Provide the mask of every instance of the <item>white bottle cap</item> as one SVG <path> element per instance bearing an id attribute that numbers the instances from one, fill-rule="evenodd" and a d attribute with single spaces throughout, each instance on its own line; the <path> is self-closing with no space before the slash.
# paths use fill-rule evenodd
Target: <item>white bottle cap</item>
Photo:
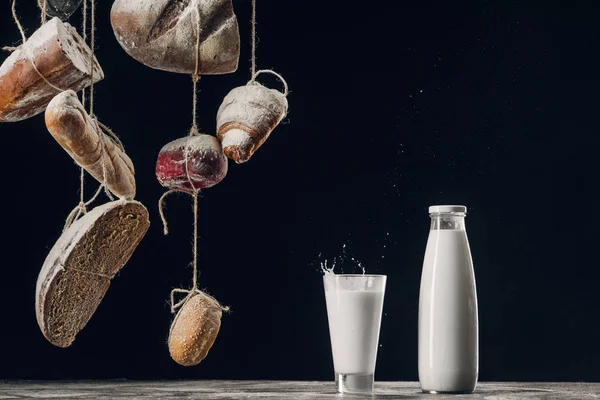
<path id="1" fill-rule="evenodd" d="M 435 213 L 465 213 L 466 215 L 467 210 L 466 206 L 456 205 L 436 205 L 434 206 L 430 206 L 429 208 L 429 212 L 430 214 Z"/>

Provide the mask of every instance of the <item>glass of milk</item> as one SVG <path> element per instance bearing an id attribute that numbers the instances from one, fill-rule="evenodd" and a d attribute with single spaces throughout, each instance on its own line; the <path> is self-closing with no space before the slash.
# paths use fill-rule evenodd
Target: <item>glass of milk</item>
<path id="1" fill-rule="evenodd" d="M 330 336 L 333 356 L 336 386 L 339 393 L 372 393 L 374 384 L 374 376 L 377 354 L 385 288 L 387 276 L 381 275 L 363 275 L 326 273 L 323 278 L 325 290 Z"/>

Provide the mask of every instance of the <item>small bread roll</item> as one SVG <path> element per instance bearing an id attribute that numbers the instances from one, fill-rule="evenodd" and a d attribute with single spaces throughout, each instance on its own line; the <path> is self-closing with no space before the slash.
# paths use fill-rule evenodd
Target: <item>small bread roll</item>
<path id="1" fill-rule="evenodd" d="M 191 366 L 199 364 L 207 355 L 215 341 L 220 329 L 223 308 L 215 299 L 201 292 L 195 294 L 181 307 L 172 323 L 169 335 L 168 342 L 169 351 L 172 359 L 181 365 L 186 366 Z"/>

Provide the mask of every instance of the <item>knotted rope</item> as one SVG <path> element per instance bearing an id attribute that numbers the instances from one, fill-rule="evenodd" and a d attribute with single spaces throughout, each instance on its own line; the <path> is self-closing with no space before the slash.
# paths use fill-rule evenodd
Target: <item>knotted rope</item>
<path id="1" fill-rule="evenodd" d="M 256 0 L 252 0 L 251 30 L 251 79 L 247 84 L 254 84 L 259 85 L 256 79 L 260 74 L 264 73 L 268 73 L 274 75 L 283 83 L 284 87 L 284 96 L 288 97 L 287 96 L 289 92 L 288 85 L 284 78 L 281 75 L 270 69 L 263 69 L 258 71 L 256 66 L 257 62 L 256 52 L 257 42 L 257 37 L 256 28 L 257 24 L 256 19 Z"/>

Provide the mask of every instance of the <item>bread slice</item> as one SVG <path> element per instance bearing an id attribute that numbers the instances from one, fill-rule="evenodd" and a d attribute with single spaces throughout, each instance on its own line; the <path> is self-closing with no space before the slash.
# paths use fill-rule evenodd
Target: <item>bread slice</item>
<path id="1" fill-rule="evenodd" d="M 150 223 L 147 209 L 138 201 L 119 200 L 97 207 L 72 224 L 61 236 L 48 255 L 38 277 L 36 288 L 36 314 L 38 323 L 44 336 L 53 344 L 59 347 L 67 347 L 72 344 L 76 336 L 85 326 L 99 305 L 110 285 L 110 281 L 128 260 L 148 229 Z"/>

